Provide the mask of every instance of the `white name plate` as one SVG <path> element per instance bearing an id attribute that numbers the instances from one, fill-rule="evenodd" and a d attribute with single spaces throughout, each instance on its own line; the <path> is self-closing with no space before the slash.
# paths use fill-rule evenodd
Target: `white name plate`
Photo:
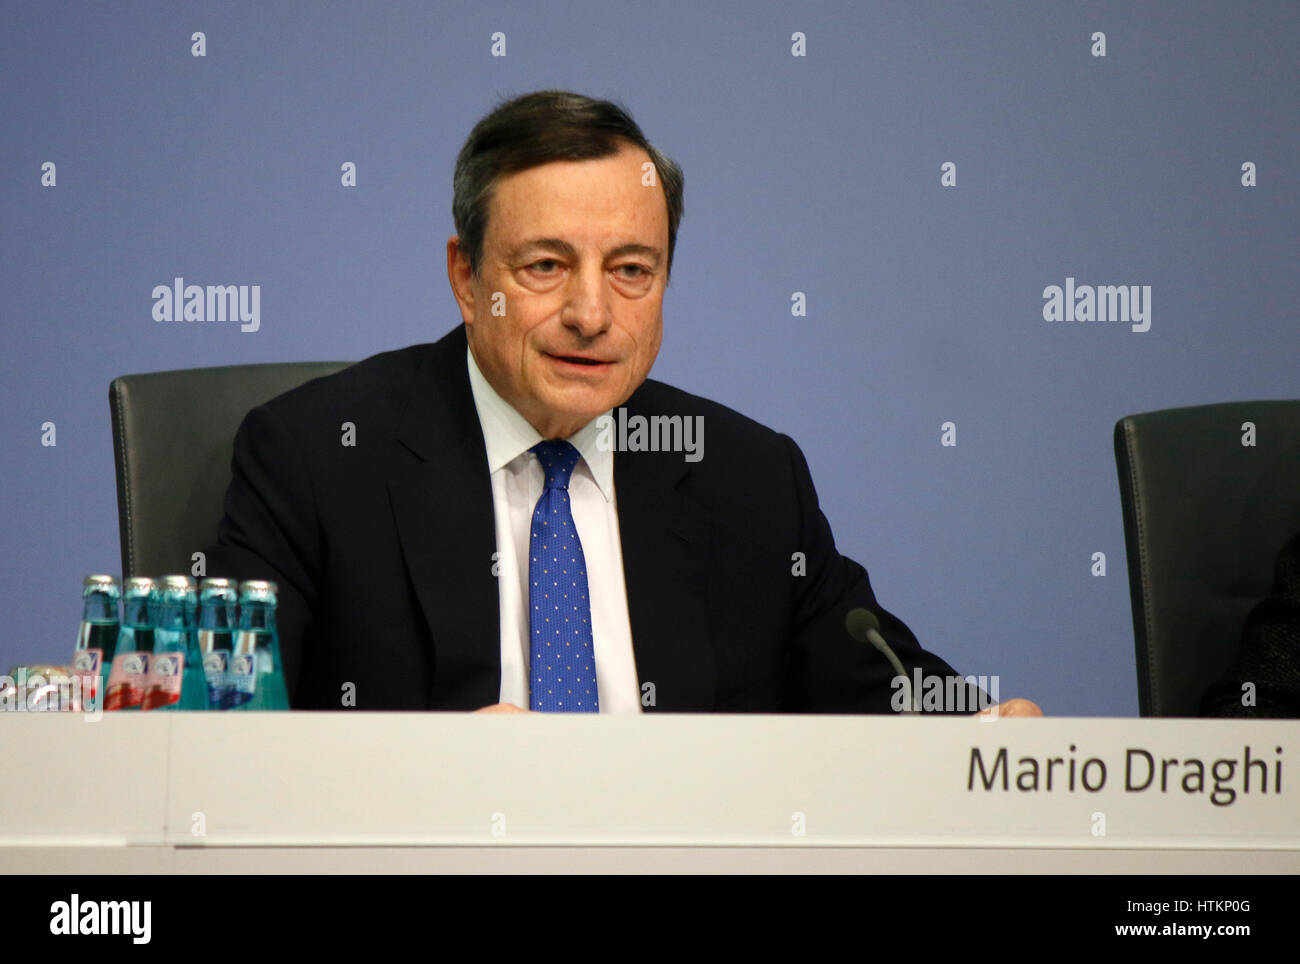
<path id="1" fill-rule="evenodd" d="M 336 713 L 108 715 L 93 724 L 74 714 L 0 715 L 0 749 L 13 768 L 0 790 L 0 844 L 158 842 L 179 846 L 686 846 L 1134 848 L 1300 850 L 1300 722 L 1064 718 L 996 720 L 853 716 L 645 715 L 641 716 Z"/>

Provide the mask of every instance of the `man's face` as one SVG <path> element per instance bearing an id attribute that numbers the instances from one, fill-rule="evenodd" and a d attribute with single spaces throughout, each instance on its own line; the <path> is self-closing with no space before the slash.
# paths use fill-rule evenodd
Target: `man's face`
<path id="1" fill-rule="evenodd" d="M 652 186 L 644 186 L 642 165 L 651 162 L 645 151 L 625 142 L 618 154 L 596 160 L 551 162 L 498 180 L 490 206 L 479 277 L 473 277 L 454 237 L 448 241 L 448 270 L 475 360 L 492 387 L 546 438 L 568 437 L 607 409 L 621 405 L 646 378 L 662 343 L 662 297 L 666 281 L 668 231 L 665 195 L 656 178 Z"/>

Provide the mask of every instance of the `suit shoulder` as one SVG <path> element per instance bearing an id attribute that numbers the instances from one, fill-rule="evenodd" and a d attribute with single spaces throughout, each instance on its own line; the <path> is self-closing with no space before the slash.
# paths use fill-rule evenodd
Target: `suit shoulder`
<path id="1" fill-rule="evenodd" d="M 657 461 L 662 471 L 675 478 L 684 473 L 683 492 L 708 511 L 730 537 L 747 541 L 755 519 L 783 520 L 787 528 L 795 525 L 799 506 L 814 496 L 798 445 L 785 435 L 727 406 L 659 382 L 646 382 L 628 402 L 626 420 L 615 410 L 615 447 L 637 453 L 636 459 L 624 459 L 625 464 L 643 459 Z M 682 415 L 680 429 L 670 421 L 677 415 Z M 654 421 L 667 415 L 668 423 Z"/>
<path id="2" fill-rule="evenodd" d="M 658 415 L 681 415 L 701 418 L 709 437 L 709 445 L 715 446 L 733 462 L 737 459 L 744 461 L 756 456 L 768 459 L 777 454 L 784 459 L 786 450 L 783 434 L 725 405 L 656 380 L 647 379 L 626 405 L 628 410 L 649 418 Z"/>
<path id="3" fill-rule="evenodd" d="M 331 374 L 313 379 L 273 398 L 264 404 L 279 416 L 291 422 L 299 418 L 316 415 L 322 412 L 350 409 L 357 414 L 395 409 L 403 403 L 417 374 L 428 359 L 434 346 L 429 342 L 378 353 Z"/>

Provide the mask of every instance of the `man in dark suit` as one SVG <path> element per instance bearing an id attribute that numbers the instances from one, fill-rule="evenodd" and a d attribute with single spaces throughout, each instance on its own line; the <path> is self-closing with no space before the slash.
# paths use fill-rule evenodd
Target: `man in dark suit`
<path id="1" fill-rule="evenodd" d="M 292 702 L 298 708 L 513 710 L 889 712 L 901 703 L 889 662 L 845 631 L 845 617 L 855 606 L 870 609 L 909 673 L 948 678 L 954 672 L 876 602 L 865 569 L 837 552 L 802 454 L 792 440 L 719 405 L 646 378 L 660 347 L 663 297 L 682 209 L 682 174 L 616 105 L 550 90 L 510 100 L 478 123 L 458 158 L 453 208 L 458 234 L 447 242 L 448 274 L 464 323 L 435 343 L 387 352 L 287 393 L 249 412 L 238 434 L 218 544 L 207 549 L 209 573 L 274 579 L 279 586 L 280 644 Z M 639 421 L 663 428 L 659 446 L 608 428 Z M 1011 700 L 1002 713 L 1034 715 L 1033 704 Z M 974 711 L 978 693 L 967 687 L 965 706 L 944 708 Z"/>

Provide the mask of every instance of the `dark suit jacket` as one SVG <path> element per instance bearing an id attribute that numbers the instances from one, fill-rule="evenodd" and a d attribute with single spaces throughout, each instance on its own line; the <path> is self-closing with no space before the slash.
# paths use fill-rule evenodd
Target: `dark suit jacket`
<path id="1" fill-rule="evenodd" d="M 1300 718 L 1300 531 L 1282 547 L 1276 559 L 1274 584 L 1271 594 L 1252 609 L 1246 621 L 1239 651 L 1223 677 L 1209 687 L 1203 697 L 1202 712 L 1205 716 L 1262 718 Z M 1255 685 L 1255 703 L 1250 706 L 1242 705 L 1243 685 L 1248 682 Z"/>
<path id="2" fill-rule="evenodd" d="M 469 710 L 498 702 L 500 684 L 499 603 L 492 556 L 495 550 L 494 512 L 485 448 L 468 380 L 464 328 L 460 326 L 437 342 L 386 352 L 286 393 L 249 412 L 238 431 L 218 544 L 207 549 L 209 575 L 274 579 L 279 585 L 279 624 L 282 655 L 294 708 L 339 709 L 348 683 L 354 685 L 356 708 L 391 710 Z M 947 663 L 922 650 L 907 626 L 877 605 L 865 569 L 837 552 L 802 454 L 792 440 L 715 403 L 648 379 L 626 403 L 628 414 L 704 416 L 704 458 L 689 464 L 681 453 L 615 452 L 614 473 L 630 621 L 638 680 L 653 684 L 653 712 L 753 711 L 889 712 L 893 671 L 879 654 L 845 634 L 844 617 L 856 605 L 872 608 L 905 667 L 951 675 Z M 792 575 L 796 552 L 806 557 L 806 575 Z M 343 445 L 345 422 L 354 426 L 355 446 Z"/>

